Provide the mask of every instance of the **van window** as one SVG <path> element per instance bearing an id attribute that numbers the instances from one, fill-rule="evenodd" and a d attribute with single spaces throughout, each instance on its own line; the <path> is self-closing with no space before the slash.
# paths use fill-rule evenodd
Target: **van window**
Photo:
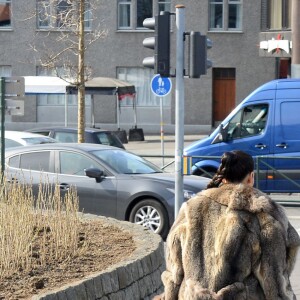
<path id="1" fill-rule="evenodd" d="M 228 132 L 228 140 L 243 138 L 248 136 L 252 136 L 260 134 L 264 132 L 266 125 L 268 113 L 268 104 L 261 104 L 259 105 L 253 105 L 247 106 L 240 110 L 230 121 L 227 126 Z"/>

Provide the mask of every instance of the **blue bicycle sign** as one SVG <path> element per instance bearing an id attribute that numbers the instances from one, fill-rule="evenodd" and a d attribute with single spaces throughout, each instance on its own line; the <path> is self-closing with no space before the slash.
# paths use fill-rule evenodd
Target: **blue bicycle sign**
<path id="1" fill-rule="evenodd" d="M 151 81 L 151 91 L 152 91 L 154 95 L 161 97 L 167 96 L 171 91 L 172 87 L 172 83 L 170 79 L 171 78 L 163 77 L 162 77 L 158 74 L 154 76 Z"/>

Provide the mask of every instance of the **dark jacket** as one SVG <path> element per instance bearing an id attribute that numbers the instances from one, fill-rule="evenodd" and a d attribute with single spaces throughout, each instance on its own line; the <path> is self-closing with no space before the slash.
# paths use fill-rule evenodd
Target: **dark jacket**
<path id="1" fill-rule="evenodd" d="M 203 191 L 183 205 L 174 224 L 171 229 L 167 239 L 166 258 L 166 271 L 161 275 L 165 288 L 165 293 L 162 299 L 171 300 L 229 299 L 234 300 L 246 299 L 260 300 L 295 299 L 290 283 L 289 278 L 295 264 L 296 256 L 300 243 L 299 235 L 289 222 L 282 207 L 271 200 L 268 196 L 254 188 L 241 184 L 226 184 L 218 188 L 214 188 Z"/>

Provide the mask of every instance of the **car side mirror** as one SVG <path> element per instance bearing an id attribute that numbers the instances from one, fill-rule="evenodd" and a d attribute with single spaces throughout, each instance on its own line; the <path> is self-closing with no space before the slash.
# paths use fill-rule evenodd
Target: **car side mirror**
<path id="1" fill-rule="evenodd" d="M 227 126 L 223 126 L 223 124 L 220 124 L 220 129 L 219 131 L 223 142 L 229 141 L 228 140 L 228 135 Z"/>
<path id="2" fill-rule="evenodd" d="M 85 169 L 85 172 L 86 176 L 90 177 L 91 178 L 95 178 L 96 182 L 101 182 L 104 177 L 104 172 L 101 170 L 97 168 L 87 168 L 89 169 Z"/>

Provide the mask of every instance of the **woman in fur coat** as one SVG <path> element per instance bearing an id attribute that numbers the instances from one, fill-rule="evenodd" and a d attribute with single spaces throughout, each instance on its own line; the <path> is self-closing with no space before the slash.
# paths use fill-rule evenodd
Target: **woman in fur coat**
<path id="1" fill-rule="evenodd" d="M 254 179 L 254 164 L 251 156 L 241 151 L 226 152 L 222 157 L 220 167 L 205 191 L 201 192 L 196 196 L 183 204 L 167 238 L 166 255 L 166 271 L 161 275 L 166 292 L 154 299 L 175 300 L 257 300 L 296 299 L 290 283 L 290 276 L 294 266 L 300 242 L 299 235 L 289 222 L 282 207 L 273 201 L 266 195 L 253 187 Z"/>

